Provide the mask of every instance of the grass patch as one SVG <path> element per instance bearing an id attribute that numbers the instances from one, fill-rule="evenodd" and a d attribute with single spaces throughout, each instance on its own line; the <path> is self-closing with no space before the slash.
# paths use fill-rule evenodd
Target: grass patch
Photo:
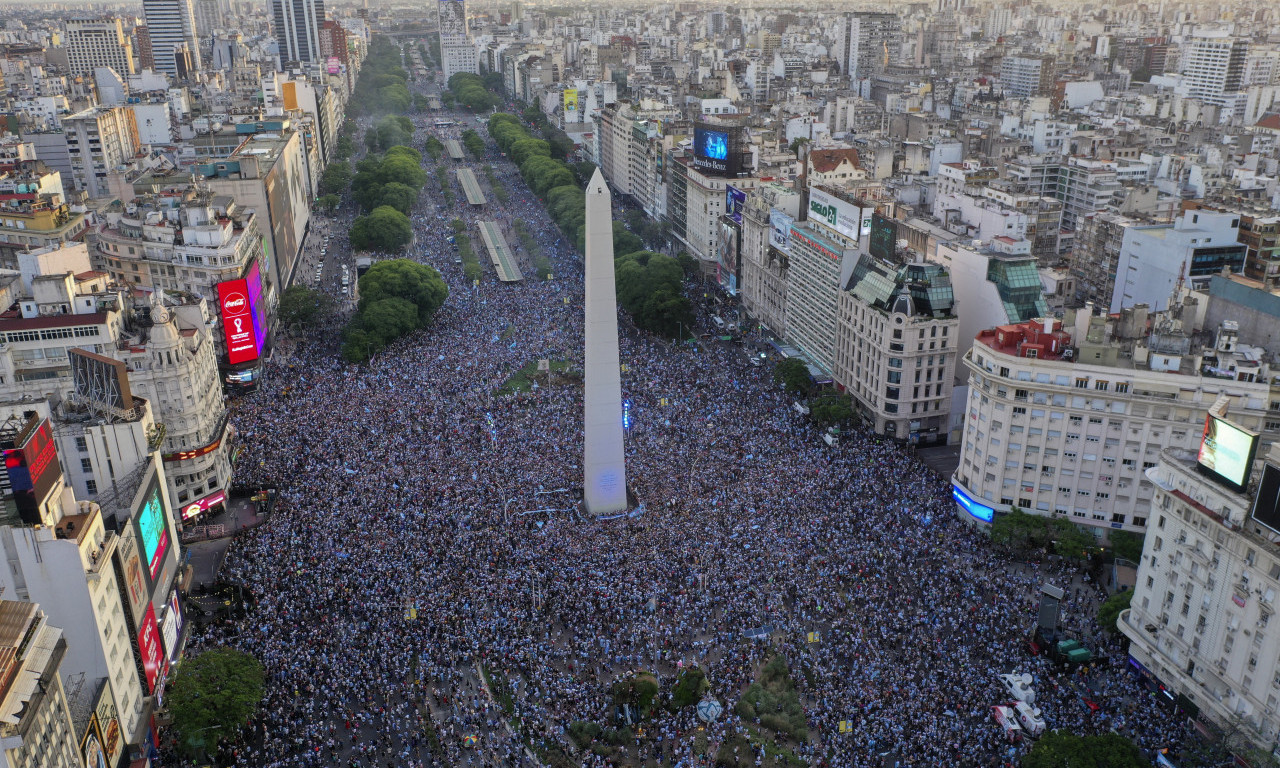
<path id="1" fill-rule="evenodd" d="M 736 707 L 737 714 L 749 722 L 757 722 L 762 727 L 775 732 L 781 738 L 804 742 L 808 739 L 806 719 L 785 656 L 776 653 L 762 668 L 757 680 L 750 685 L 740 698 Z"/>
<path id="2" fill-rule="evenodd" d="M 511 686 L 504 673 L 500 670 L 492 670 L 485 665 L 481 665 L 481 673 L 484 677 L 492 695 L 503 711 L 509 717 L 514 714 L 514 701 Z"/>
<path id="3" fill-rule="evenodd" d="M 502 203 L 506 203 L 509 198 L 509 193 L 505 185 L 497 178 L 492 165 L 486 165 L 484 169 L 492 191 L 495 197 Z"/>
<path id="4" fill-rule="evenodd" d="M 534 360 L 528 363 L 508 377 L 497 391 L 500 394 L 511 394 L 530 391 L 535 380 L 540 380 L 540 385 L 546 385 L 547 373 L 538 371 L 538 361 Z M 550 360 L 550 369 L 553 374 L 562 374 L 570 370 L 570 365 L 567 361 Z"/>
<path id="5" fill-rule="evenodd" d="M 546 280 L 554 273 L 550 260 L 543 255 L 540 245 L 524 220 L 516 220 L 514 226 L 517 236 L 525 252 L 530 256 L 536 272 L 540 279 Z"/>
<path id="6" fill-rule="evenodd" d="M 473 281 L 479 280 L 484 275 L 484 268 L 480 263 L 472 245 L 470 237 L 466 234 L 458 233 L 455 237 L 455 242 L 460 257 L 463 262 L 463 271 L 467 279 Z"/>

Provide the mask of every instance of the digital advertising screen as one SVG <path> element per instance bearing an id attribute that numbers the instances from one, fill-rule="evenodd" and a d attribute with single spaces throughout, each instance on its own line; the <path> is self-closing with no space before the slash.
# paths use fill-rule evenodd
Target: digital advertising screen
<path id="1" fill-rule="evenodd" d="M 892 219 L 878 213 L 873 213 L 871 221 L 871 226 L 868 250 L 872 256 L 887 260 L 892 259 L 896 252 L 897 232 L 896 222 Z"/>
<path id="2" fill-rule="evenodd" d="M 727 160 L 729 152 L 729 135 L 727 131 L 712 130 L 708 128 L 696 127 L 695 132 L 695 153 L 704 158 L 716 160 Z"/>
<path id="3" fill-rule="evenodd" d="M 139 539 L 141 543 L 143 558 L 153 584 L 157 577 L 169 546 L 169 534 L 166 523 L 164 505 L 160 487 L 153 481 L 149 488 L 142 506 L 135 515 Z"/>
<path id="4" fill-rule="evenodd" d="M 1201 468 L 1237 489 L 1243 490 L 1247 486 L 1258 443 L 1258 435 L 1212 415 L 1207 415 L 1203 436 L 1197 459 Z"/>
<path id="5" fill-rule="evenodd" d="M 157 679 L 160 677 L 165 659 L 160 633 L 156 621 L 153 607 L 148 605 L 138 630 L 138 646 L 145 674 L 148 694 L 154 693 Z"/>
<path id="6" fill-rule="evenodd" d="M 789 253 L 789 238 L 791 226 L 793 221 L 792 217 L 783 212 L 773 208 L 770 213 L 770 245 L 784 253 Z"/>
<path id="7" fill-rule="evenodd" d="M 256 335 L 255 324 L 250 304 L 248 282 L 245 278 L 218 283 L 217 289 L 229 364 L 234 365 L 259 359 L 260 342 Z"/>
<path id="8" fill-rule="evenodd" d="M 1262 479 L 1259 485 L 1259 489 L 1252 508 L 1251 515 L 1255 521 L 1280 535 L 1280 468 L 1270 463 L 1264 464 Z"/>
<path id="9" fill-rule="evenodd" d="M 742 215 L 745 204 L 746 192 L 731 185 L 726 185 L 725 214 L 736 223 L 742 224 Z"/>
<path id="10" fill-rule="evenodd" d="M 39 508 L 62 475 L 56 447 L 48 421 L 34 417 L 29 419 L 13 441 L 13 447 L 3 450 L 3 458 L 6 472 L 16 505 L 24 520 L 31 523 L 40 523 Z"/>
<path id="11" fill-rule="evenodd" d="M 261 349 L 266 340 L 266 328 L 265 307 L 261 297 L 262 291 L 262 284 L 259 266 L 255 260 L 246 277 L 247 293 L 249 304 L 249 309 L 252 319 L 257 345 L 257 354 L 261 356 Z"/>

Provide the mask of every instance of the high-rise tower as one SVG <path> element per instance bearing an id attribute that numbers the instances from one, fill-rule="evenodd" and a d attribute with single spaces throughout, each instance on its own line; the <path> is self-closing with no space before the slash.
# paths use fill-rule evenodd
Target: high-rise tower
<path id="1" fill-rule="evenodd" d="M 588 513 L 599 516 L 627 509 L 627 495 L 623 435 L 619 348 L 611 207 L 611 196 L 601 172 L 597 168 L 586 190 L 585 296 L 584 499 Z"/>
<path id="2" fill-rule="evenodd" d="M 191 66 L 198 70 L 201 65 L 195 29 L 193 8 L 191 0 L 143 0 L 143 9 L 156 70 L 175 77 L 179 75 L 178 56 L 189 57 Z"/>
<path id="3" fill-rule="evenodd" d="M 271 10 L 274 32 L 277 39 L 282 63 L 299 62 L 317 63 L 321 61 L 320 31 L 325 19 L 324 0 L 271 0 Z"/>

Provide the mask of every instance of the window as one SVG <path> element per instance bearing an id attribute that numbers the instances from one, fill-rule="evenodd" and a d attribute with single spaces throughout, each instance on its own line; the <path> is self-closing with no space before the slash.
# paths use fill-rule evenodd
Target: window
<path id="1" fill-rule="evenodd" d="M 888 358 L 888 366 L 891 368 L 902 368 L 902 362 L 901 358 Z"/>
<path id="2" fill-rule="evenodd" d="M 96 495 L 97 493 L 96 480 L 86 480 L 86 490 L 89 495 Z"/>
<path id="3" fill-rule="evenodd" d="M 1123 394 L 1129 392 L 1129 384 L 1125 382 L 1118 382 L 1115 386 L 1115 392 Z"/>
<path id="4" fill-rule="evenodd" d="M 88 473 L 92 473 L 93 469 L 91 460 L 88 458 L 81 458 L 81 467 L 83 472 Z"/>
<path id="5" fill-rule="evenodd" d="M 1086 389 L 1088 386 L 1088 378 L 1076 378 L 1075 381 L 1075 388 Z"/>
<path id="6" fill-rule="evenodd" d="M 75 437 L 75 443 L 77 451 L 83 452 L 87 452 L 87 440 L 83 437 Z"/>
<path id="7" fill-rule="evenodd" d="M 1095 390 L 1102 391 L 1109 391 L 1109 382 L 1100 380 L 1095 382 L 1094 386 Z"/>

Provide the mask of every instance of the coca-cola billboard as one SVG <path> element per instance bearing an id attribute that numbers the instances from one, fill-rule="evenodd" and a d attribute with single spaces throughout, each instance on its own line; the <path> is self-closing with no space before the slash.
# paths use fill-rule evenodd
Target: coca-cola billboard
<path id="1" fill-rule="evenodd" d="M 254 361 L 260 356 L 261 342 L 255 326 L 247 281 L 242 278 L 219 283 L 217 287 L 224 334 L 227 346 L 228 362 L 232 365 Z"/>

